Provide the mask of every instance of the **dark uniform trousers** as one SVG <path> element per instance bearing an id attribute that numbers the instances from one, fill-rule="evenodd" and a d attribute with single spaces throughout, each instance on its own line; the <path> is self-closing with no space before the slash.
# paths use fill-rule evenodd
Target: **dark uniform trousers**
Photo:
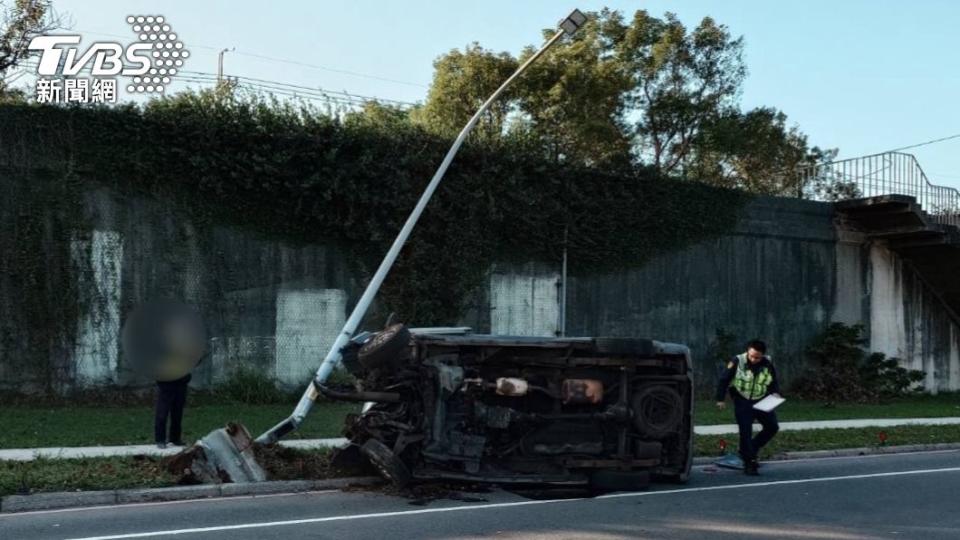
<path id="1" fill-rule="evenodd" d="M 174 381 L 157 382 L 158 389 L 155 416 L 155 439 L 156 443 L 177 442 L 182 441 L 182 420 L 189 383 L 191 376 L 189 375 Z M 167 422 L 169 416 L 169 439 L 167 435 Z"/>
<path id="2" fill-rule="evenodd" d="M 748 400 L 738 395 L 734 395 L 735 415 L 739 430 L 740 442 L 739 446 L 741 458 L 745 461 L 756 459 L 759 452 L 773 437 L 780 430 L 775 411 L 765 412 L 752 408 L 756 401 Z M 752 428 L 754 420 L 758 421 L 763 429 L 753 438 L 752 433 Z"/>

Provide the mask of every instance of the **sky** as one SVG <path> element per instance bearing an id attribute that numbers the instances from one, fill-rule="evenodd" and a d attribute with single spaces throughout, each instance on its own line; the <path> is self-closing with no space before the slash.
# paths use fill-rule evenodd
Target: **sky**
<path id="1" fill-rule="evenodd" d="M 871 154 L 960 133 L 960 109 L 955 102 L 960 92 L 960 35 L 955 28 L 960 16 L 960 3 L 949 0 L 890 1 L 886 0 L 807 0 L 800 2 L 746 0 L 616 1 L 570 3 L 544 0 L 351 1 L 93 0 L 53 0 L 54 9 L 72 19 L 72 29 L 84 36 L 83 43 L 132 35 L 125 18 L 130 15 L 163 15 L 191 53 L 182 70 L 216 74 L 218 52 L 225 48 L 224 71 L 228 74 L 407 102 L 423 101 L 432 77 L 434 59 L 445 52 L 476 42 L 488 49 L 516 54 L 526 45 L 540 44 L 541 30 L 552 27 L 574 7 L 586 11 L 609 7 L 630 15 L 642 8 L 659 17 L 670 10 L 690 28 L 708 15 L 745 40 L 745 58 L 749 73 L 743 87 L 742 107 L 773 106 L 783 111 L 808 136 L 811 144 L 840 150 L 840 158 Z M 960 138 L 912 149 L 933 183 L 960 187 Z M 188 85 L 177 81 L 167 88 L 173 92 Z"/>

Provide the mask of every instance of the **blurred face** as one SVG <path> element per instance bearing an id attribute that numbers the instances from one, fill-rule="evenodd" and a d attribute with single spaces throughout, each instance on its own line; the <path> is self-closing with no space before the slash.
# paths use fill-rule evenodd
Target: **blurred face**
<path id="1" fill-rule="evenodd" d="M 751 363 L 755 363 L 760 361 L 764 355 L 759 351 L 753 348 L 748 348 L 747 355 L 748 358 Z"/>

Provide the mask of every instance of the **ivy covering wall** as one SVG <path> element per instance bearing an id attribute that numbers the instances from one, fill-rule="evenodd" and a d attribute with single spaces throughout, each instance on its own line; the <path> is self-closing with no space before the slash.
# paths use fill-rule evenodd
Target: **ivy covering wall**
<path id="1" fill-rule="evenodd" d="M 226 99 L 205 93 L 157 101 L 145 107 L 67 108 L 14 104 L 0 106 L 0 187 L 10 196 L 9 177 L 31 178 L 29 188 L 16 188 L 23 201 L 14 216 L 3 216 L 5 232 L 0 237 L 2 283 L 45 298 L 69 289 L 67 273 L 50 266 L 50 252 L 63 255 L 52 263 L 60 266 L 69 248 L 52 241 L 89 228 L 83 221 L 83 193 L 96 187 L 157 198 L 189 214 L 201 225 L 230 225 L 292 243 L 336 244 L 362 277 L 371 275 L 451 143 L 405 122 L 382 122 L 361 114 L 337 117 L 256 100 Z M 462 149 L 383 288 L 380 298 L 386 309 L 420 325 L 456 322 L 468 298 L 481 287 L 492 262 L 560 261 L 565 235 L 572 273 L 603 272 L 637 266 L 653 256 L 730 231 L 748 194 L 660 177 L 648 170 L 615 175 L 564 166 L 537 156 L 520 140 L 490 145 L 471 143 Z M 74 313 L 31 313 L 21 323 L 70 328 L 70 322 L 53 323 Z"/>

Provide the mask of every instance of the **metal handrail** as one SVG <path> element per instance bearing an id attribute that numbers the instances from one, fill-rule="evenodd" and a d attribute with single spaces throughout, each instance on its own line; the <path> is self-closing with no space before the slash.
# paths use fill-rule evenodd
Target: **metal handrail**
<path id="1" fill-rule="evenodd" d="M 913 155 L 899 152 L 885 152 L 876 154 L 803 167 L 798 172 L 798 195 L 803 198 L 832 201 L 887 195 L 903 195 L 915 198 L 927 215 L 937 223 L 960 227 L 960 191 L 954 188 L 932 184 Z"/>

